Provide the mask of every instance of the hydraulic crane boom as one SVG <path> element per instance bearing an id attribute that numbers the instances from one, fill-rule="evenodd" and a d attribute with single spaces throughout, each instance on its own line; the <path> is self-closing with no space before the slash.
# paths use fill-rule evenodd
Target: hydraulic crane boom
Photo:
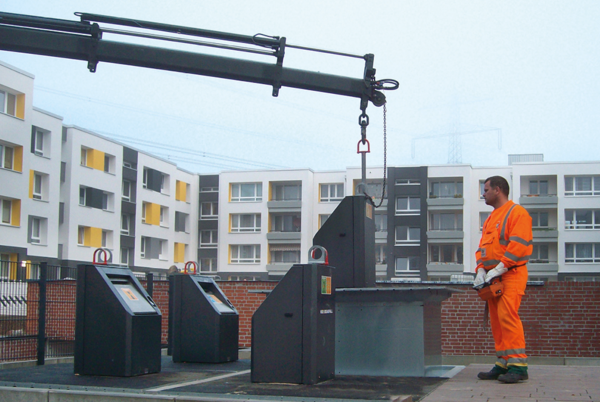
<path id="1" fill-rule="evenodd" d="M 74 21 L 0 12 L 0 50 L 33 54 L 87 61 L 89 70 L 95 73 L 98 62 L 104 62 L 194 74 L 268 85 L 273 86 L 273 96 L 277 96 L 282 86 L 359 98 L 362 113 L 359 118 L 362 134 L 361 143 L 366 144 L 366 128 L 369 119 L 365 112 L 369 102 L 378 107 L 387 102 L 382 90 L 397 89 L 399 83 L 394 80 L 376 80 L 373 54 L 358 56 L 334 52 L 328 53 L 365 59 L 364 77 L 353 78 L 283 67 L 283 63 L 286 47 L 325 52 L 320 50 L 286 44 L 286 38 L 261 35 L 247 36 L 165 24 L 85 13 L 76 13 L 81 21 Z M 248 52 L 276 57 L 276 63 L 267 63 L 179 50 L 121 42 L 109 41 L 102 38 L 103 33 L 126 35 Z M 243 47 L 198 41 L 198 37 L 239 43 L 247 46 Z M 137 31 L 127 31 L 111 28 L 101 28 L 97 23 L 133 27 Z M 158 31 L 174 34 L 177 36 L 160 36 L 146 31 Z M 365 167 L 363 151 L 363 172 Z"/>

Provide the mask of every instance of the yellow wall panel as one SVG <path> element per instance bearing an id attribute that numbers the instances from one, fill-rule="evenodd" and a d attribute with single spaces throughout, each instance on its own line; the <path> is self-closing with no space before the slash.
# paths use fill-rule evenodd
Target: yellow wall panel
<path id="1" fill-rule="evenodd" d="M 21 146 L 15 146 L 14 149 L 13 164 L 13 168 L 15 171 L 22 172 L 23 158 L 23 147 Z"/>
<path id="2" fill-rule="evenodd" d="M 24 117 L 25 105 L 25 95 L 23 94 L 19 94 L 21 95 L 17 95 L 16 113 L 16 117 L 23 119 L 26 117 Z"/>
<path id="3" fill-rule="evenodd" d="M 32 199 L 33 197 L 34 178 L 35 173 L 34 172 L 33 170 L 30 170 L 29 181 L 29 198 Z"/>
<path id="4" fill-rule="evenodd" d="M 102 229 L 100 228 L 86 227 L 84 231 L 84 245 L 86 246 L 98 248 L 102 247 Z"/>
<path id="5" fill-rule="evenodd" d="M 11 209 L 12 207 L 11 217 L 11 221 L 13 226 L 20 226 L 21 203 L 21 200 L 17 199 L 13 199 L 12 202 Z"/>
<path id="6" fill-rule="evenodd" d="M 181 263 L 185 262 L 185 244 L 183 243 L 174 243 L 174 262 L 177 263 Z"/>
<path id="7" fill-rule="evenodd" d="M 181 201 L 187 201 L 187 183 L 177 180 L 176 183 L 176 200 Z"/>
<path id="8" fill-rule="evenodd" d="M 144 203 L 145 213 L 145 223 L 154 225 L 159 226 L 160 224 L 160 206 L 159 204 L 149 203 Z"/>
<path id="9" fill-rule="evenodd" d="M 104 171 L 104 158 L 105 154 L 104 152 L 93 149 L 87 149 L 87 166 L 92 168 L 98 170 Z"/>

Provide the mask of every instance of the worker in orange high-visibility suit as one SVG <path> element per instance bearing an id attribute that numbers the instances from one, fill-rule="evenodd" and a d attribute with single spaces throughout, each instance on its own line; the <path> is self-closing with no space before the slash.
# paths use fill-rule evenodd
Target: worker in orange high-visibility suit
<path id="1" fill-rule="evenodd" d="M 485 180 L 483 197 L 486 203 L 495 209 L 484 223 L 482 237 L 476 254 L 477 262 L 477 273 L 474 283 L 474 288 L 479 289 L 486 283 L 491 283 L 492 279 L 500 277 L 504 287 L 503 294 L 488 301 L 492 333 L 494 338 L 497 361 L 491 371 L 478 373 L 478 378 L 485 380 L 498 380 L 505 383 L 514 383 L 528 379 L 524 331 L 518 312 L 522 297 L 525 293 L 528 274 L 526 264 L 532 252 L 532 219 L 524 208 L 508 200 L 509 190 L 508 182 L 500 176 L 493 176 Z"/>

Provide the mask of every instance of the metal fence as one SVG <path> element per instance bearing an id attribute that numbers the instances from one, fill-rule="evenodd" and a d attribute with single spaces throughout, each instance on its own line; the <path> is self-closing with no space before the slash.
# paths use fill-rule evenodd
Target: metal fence
<path id="1" fill-rule="evenodd" d="M 77 268 L 55 266 L 44 263 L 19 263 L 11 261 L 0 261 L 0 363 L 13 361 L 36 360 L 39 365 L 44 364 L 46 358 L 56 358 L 74 356 L 76 303 Z M 164 279 L 161 275 L 139 273 L 135 276 L 145 282 L 148 291 L 151 296 L 154 281 Z"/>

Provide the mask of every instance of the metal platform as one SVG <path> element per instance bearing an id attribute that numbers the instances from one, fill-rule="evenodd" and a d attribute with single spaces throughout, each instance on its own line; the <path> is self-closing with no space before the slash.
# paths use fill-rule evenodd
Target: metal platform
<path id="1" fill-rule="evenodd" d="M 155 400 L 168 401 L 306 401 L 326 401 L 330 402 L 354 400 L 359 401 L 418 401 L 448 379 L 440 377 L 402 377 L 338 376 L 334 379 L 313 385 L 291 384 L 272 384 L 252 383 L 250 377 L 250 360 L 241 359 L 235 362 L 217 364 L 185 363 L 174 363 L 170 356 L 162 356 L 162 372 L 133 377 L 85 376 L 75 375 L 73 364 L 68 363 L 5 369 L 0 370 L 0 398 L 3 402 L 26 401 L 30 402 L 60 400 L 70 401 L 83 400 L 87 402 L 132 400 L 137 401 Z"/>

